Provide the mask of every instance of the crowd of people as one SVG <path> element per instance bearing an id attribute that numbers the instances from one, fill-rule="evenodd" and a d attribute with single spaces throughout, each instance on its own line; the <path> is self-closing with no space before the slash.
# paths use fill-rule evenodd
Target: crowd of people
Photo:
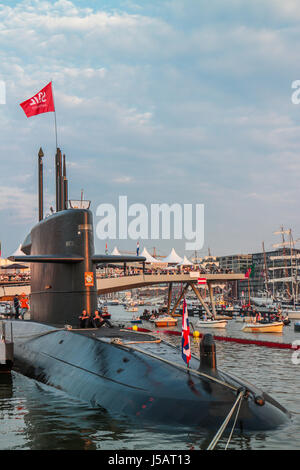
<path id="1" fill-rule="evenodd" d="M 145 269 L 143 270 L 142 266 L 126 266 L 126 268 L 116 267 L 104 267 L 100 269 L 97 269 L 97 278 L 112 278 L 139 275 L 143 273 L 146 275 L 157 275 L 188 274 L 192 272 L 198 272 L 201 274 L 216 274 L 220 273 L 224 274 L 233 272 L 228 269 L 223 269 L 214 264 L 203 266 L 199 265 L 187 266 L 180 266 L 176 265 L 172 266 L 157 266 L 153 265 L 146 265 Z M 10 272 L 0 273 L 0 283 L 7 283 L 11 282 L 15 283 L 20 282 L 29 282 L 31 279 L 30 270 L 25 273 L 14 273 Z"/>
<path id="2" fill-rule="evenodd" d="M 21 282 L 29 282 L 31 278 L 30 273 L 28 272 L 24 273 L 0 273 L 0 281 L 1 283 L 14 282 L 14 283 Z"/>
<path id="3" fill-rule="evenodd" d="M 197 272 L 200 274 L 229 274 L 234 272 L 228 269 L 223 269 L 215 265 L 207 265 L 205 268 L 197 265 L 180 267 L 180 266 L 157 267 L 154 265 L 144 267 L 144 272 L 142 267 L 131 267 L 127 266 L 126 268 L 102 268 L 97 271 L 97 278 L 114 278 L 128 276 L 133 276 L 142 274 L 149 275 L 165 275 L 184 274 L 188 274 L 192 272 Z"/>

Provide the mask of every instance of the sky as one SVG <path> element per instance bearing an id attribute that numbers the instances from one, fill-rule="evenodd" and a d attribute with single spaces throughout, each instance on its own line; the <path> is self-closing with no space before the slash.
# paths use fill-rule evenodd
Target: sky
<path id="1" fill-rule="evenodd" d="M 55 137 L 53 112 L 27 119 L 19 104 L 32 96 L 52 80 L 55 100 L 59 146 L 66 155 L 70 197 L 78 200 L 83 189 L 85 198 L 91 200 L 95 227 L 99 219 L 95 213 L 100 203 L 117 205 L 119 196 L 126 195 L 130 204 L 204 204 L 204 246 L 199 254 L 206 255 L 209 247 L 213 255 L 260 252 L 263 240 L 268 251 L 279 239 L 272 233 L 282 225 L 293 230 L 294 239 L 300 236 L 299 204 L 300 192 L 300 106 L 292 102 L 292 83 L 300 78 L 300 13 L 297 0 L 175 0 L 114 1 L 86 0 L 38 0 L 8 1 L 0 0 L 0 80 L 6 84 L 6 104 L 0 104 L 0 219 L 2 252 L 5 257 L 13 253 L 37 221 L 37 154 L 40 147 L 44 150 L 45 208 L 46 214 L 55 199 L 54 174 Z M 181 256 L 193 254 L 185 251 L 186 240 L 140 240 L 140 246 L 167 255 L 173 246 Z M 135 251 L 136 240 L 108 240 L 109 252 L 117 245 L 121 250 Z M 106 242 L 95 237 L 96 252 L 103 254 Z"/>

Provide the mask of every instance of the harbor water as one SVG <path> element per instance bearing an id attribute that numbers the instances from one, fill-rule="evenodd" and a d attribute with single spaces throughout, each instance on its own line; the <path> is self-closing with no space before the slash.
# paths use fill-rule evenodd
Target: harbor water
<path id="1" fill-rule="evenodd" d="M 206 449 L 213 436 L 211 432 L 180 428 L 167 429 L 157 426 L 136 429 L 124 419 L 108 415 L 62 392 L 12 371 L 12 375 L 0 374 L 0 450 L 55 450 L 59 449 L 72 450 L 151 450 L 155 449 L 176 450 Z M 243 433 L 238 430 L 234 433 L 228 449 L 243 450 L 269 450 L 273 449 L 290 450 L 299 448 L 300 422 L 300 382 L 299 375 L 300 361 L 293 350 L 288 350 L 217 341 L 217 362 L 218 368 L 247 380 L 267 392 L 291 412 L 291 422 L 285 426 L 274 431 Z M 243 324 L 230 319 L 226 330 L 206 330 L 197 328 L 201 332 L 209 332 L 214 334 L 279 342 L 290 343 L 300 338 L 300 333 L 294 332 L 294 322 L 285 327 L 282 334 L 254 334 L 241 332 Z M 121 306 L 110 306 L 109 310 L 115 323 L 130 324 L 133 313 L 127 311 Z M 168 336 L 157 332 L 161 338 L 178 346 L 178 353 L 180 356 L 180 336 Z M 192 353 L 199 355 L 199 340 L 191 339 Z M 219 442 L 217 448 L 224 449 L 227 441 L 226 435 Z M 197 317 L 191 317 L 190 322 L 196 327 Z M 150 322 L 143 322 L 143 328 L 151 328 Z M 178 331 L 182 320 L 178 318 Z M 139 307 L 140 314 L 145 307 Z"/>

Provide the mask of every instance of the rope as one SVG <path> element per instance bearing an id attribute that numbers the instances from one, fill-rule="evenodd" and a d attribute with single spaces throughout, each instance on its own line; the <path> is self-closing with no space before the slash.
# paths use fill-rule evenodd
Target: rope
<path id="1" fill-rule="evenodd" d="M 228 422 L 229 422 L 234 411 L 239 401 L 241 402 L 245 392 L 245 390 L 241 390 L 234 404 L 223 423 L 218 431 L 212 440 L 207 449 L 208 450 L 213 450 L 220 439 L 227 426 Z M 230 439 L 233 431 L 233 427 L 232 430 L 230 437 Z M 229 442 L 228 440 L 227 444 L 227 446 Z M 237 415 L 236 418 L 237 420 Z"/>
<path id="2" fill-rule="evenodd" d="M 112 338 L 110 342 L 114 344 L 124 345 L 137 344 L 142 344 L 155 343 L 159 343 L 163 340 L 160 339 L 148 341 L 136 341 L 122 342 L 124 341 L 120 338 Z"/>
<path id="3" fill-rule="evenodd" d="M 242 398 L 239 403 L 239 404 L 235 418 L 232 428 L 231 432 L 228 439 L 227 443 L 225 447 L 225 450 L 227 450 L 227 448 L 231 439 L 236 423 L 239 413 L 242 401 Z"/>

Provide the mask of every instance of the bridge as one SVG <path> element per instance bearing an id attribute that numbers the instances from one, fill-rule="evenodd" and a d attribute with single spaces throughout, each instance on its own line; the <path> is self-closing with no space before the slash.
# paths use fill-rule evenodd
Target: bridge
<path id="1" fill-rule="evenodd" d="M 183 283 L 190 283 L 197 284 L 199 278 L 205 278 L 208 285 L 210 284 L 225 283 L 229 281 L 244 280 L 246 275 L 242 274 L 206 274 L 192 273 L 197 275 L 191 277 L 191 273 L 185 274 L 169 274 L 143 274 L 115 277 L 97 277 L 97 290 L 99 295 L 143 287 L 158 284 Z"/>
<path id="2" fill-rule="evenodd" d="M 215 304 L 213 294 L 213 289 L 214 285 L 231 281 L 236 281 L 245 279 L 245 275 L 233 273 L 202 274 L 195 272 L 191 272 L 186 274 L 143 274 L 119 277 L 97 278 L 97 290 L 99 295 L 103 294 L 138 288 L 158 284 L 169 284 L 168 295 L 168 301 L 167 306 L 169 314 L 173 315 L 180 303 L 188 288 L 191 287 L 200 302 L 209 316 L 213 315 L 216 316 Z M 198 283 L 198 278 L 202 278 L 208 287 L 211 303 L 212 312 L 210 311 L 208 306 L 205 302 L 196 286 Z M 176 283 L 183 283 L 184 286 L 171 311 L 172 285 Z"/>
<path id="3" fill-rule="evenodd" d="M 244 280 L 246 275 L 234 273 L 201 274 L 196 272 L 191 272 L 186 274 L 147 274 L 145 273 L 133 275 L 128 275 L 113 277 L 102 277 L 97 273 L 97 291 L 99 295 L 144 287 L 161 284 L 168 284 L 168 313 L 174 313 L 181 301 L 188 288 L 191 287 L 195 294 L 206 311 L 208 315 L 212 315 L 200 292 L 196 287 L 199 277 L 203 279 L 208 288 L 210 296 L 213 315 L 216 315 L 215 305 L 213 295 L 213 287 L 217 284 L 221 284 L 232 281 Z M 0 285 L 0 299 L 4 300 L 6 297 L 24 293 L 30 295 L 30 285 L 29 281 L 25 282 L 12 282 Z M 185 284 L 179 297 L 176 301 L 171 311 L 172 286 L 177 283 Z"/>

